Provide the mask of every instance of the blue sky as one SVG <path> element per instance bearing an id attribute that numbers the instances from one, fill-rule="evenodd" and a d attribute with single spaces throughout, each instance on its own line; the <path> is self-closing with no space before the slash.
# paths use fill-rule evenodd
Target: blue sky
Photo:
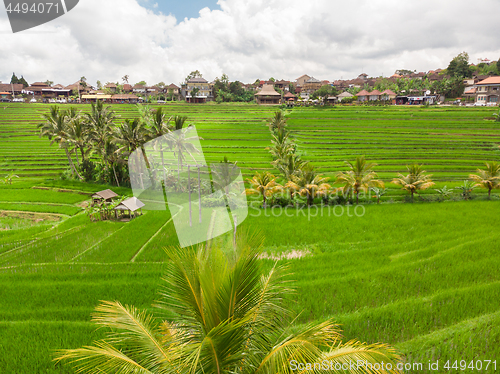
<path id="1" fill-rule="evenodd" d="M 217 3 L 217 0 L 139 0 L 140 4 L 148 9 L 153 10 L 156 12 L 160 12 L 166 15 L 171 14 L 175 16 L 178 22 L 182 21 L 185 18 L 198 18 L 200 10 L 206 7 L 212 10 L 221 9 Z"/>

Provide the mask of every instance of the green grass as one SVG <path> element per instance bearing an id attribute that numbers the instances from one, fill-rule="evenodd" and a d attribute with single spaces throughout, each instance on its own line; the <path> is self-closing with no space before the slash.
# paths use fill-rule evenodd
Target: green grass
<path id="1" fill-rule="evenodd" d="M 261 232 L 265 237 L 264 251 L 272 255 L 294 251 L 308 254 L 300 259 L 288 260 L 297 293 L 286 296 L 286 303 L 297 315 L 298 324 L 334 317 L 342 326 L 346 339 L 354 338 L 372 343 L 381 341 L 393 345 L 404 354 L 407 362 L 439 361 L 500 359 L 500 304 L 500 267 L 498 221 L 499 200 L 484 201 L 484 191 L 477 190 L 474 201 L 403 204 L 366 204 L 362 208 L 332 207 L 282 211 L 278 209 L 251 209 L 241 229 Z M 52 360 L 57 349 L 82 347 L 103 335 L 89 321 L 93 310 L 100 300 L 115 300 L 152 311 L 160 289 L 165 246 L 179 243 L 168 211 L 150 211 L 130 222 L 90 222 L 79 206 L 91 193 L 110 187 L 58 180 L 54 177 L 66 167 L 63 153 L 37 137 L 31 129 L 47 106 L 35 105 L 22 108 L 11 106 L 0 115 L 0 174 L 9 169 L 2 162 L 18 165 L 22 177 L 11 185 L 0 185 L 0 210 L 60 214 L 61 223 L 32 225 L 18 220 L 14 229 L 0 232 L 0 368 L 7 373 L 73 373 L 68 366 L 56 365 Z M 289 125 L 304 157 L 320 167 L 328 176 L 345 169 L 342 161 L 363 154 L 380 165 L 376 169 L 387 182 L 404 169 L 404 164 L 414 161 L 424 163 L 427 170 L 436 176 L 436 188 L 457 186 L 484 161 L 499 159 L 490 144 L 498 141 L 500 130 L 493 122 L 483 120 L 492 110 L 483 108 L 400 108 L 338 107 L 331 109 L 295 109 L 290 113 Z M 272 116 L 274 108 L 245 105 L 217 105 L 195 106 L 176 104 L 166 106 L 168 113 L 188 115 L 189 121 L 198 125 L 207 161 L 218 161 L 225 156 L 238 161 L 246 177 L 255 170 L 269 168 L 270 156 L 264 148 L 269 143 L 269 132 L 264 122 Z M 138 115 L 132 105 L 114 106 L 123 119 Z M 393 185 L 383 200 L 403 200 L 404 192 Z M 121 195 L 130 195 L 131 190 L 112 188 Z M 262 260 L 263 267 L 269 268 L 274 261 Z"/>

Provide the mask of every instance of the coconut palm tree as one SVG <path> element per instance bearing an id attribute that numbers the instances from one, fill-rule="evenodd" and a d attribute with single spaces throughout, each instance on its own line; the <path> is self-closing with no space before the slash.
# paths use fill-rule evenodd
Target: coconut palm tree
<path id="1" fill-rule="evenodd" d="M 82 158 L 82 162 L 85 161 L 85 157 L 87 153 L 86 148 L 89 142 L 88 128 L 83 119 L 80 113 L 76 111 L 76 108 L 72 107 L 67 111 L 67 139 L 69 143 L 73 146 L 75 150 L 75 154 L 78 166 L 80 166 L 78 155 L 78 151 L 80 151 Z"/>
<path id="2" fill-rule="evenodd" d="M 174 127 L 170 130 L 179 130 L 183 129 L 186 119 L 187 121 L 187 116 L 174 115 Z"/>
<path id="3" fill-rule="evenodd" d="M 91 112 L 86 114 L 86 123 L 89 127 L 89 137 L 94 146 L 94 148 L 98 153 L 102 155 L 104 145 L 112 133 L 113 126 L 113 122 L 116 118 L 114 111 L 111 108 L 111 106 L 105 106 L 101 100 L 97 100 L 97 102 L 91 104 Z"/>
<path id="4" fill-rule="evenodd" d="M 269 128 L 271 132 L 280 131 L 284 130 L 286 126 L 286 121 L 284 112 L 280 110 L 280 111 L 275 112 L 274 116 L 268 125 Z"/>
<path id="5" fill-rule="evenodd" d="M 174 156 L 177 157 L 178 167 L 178 177 L 180 177 L 180 173 L 183 168 L 184 161 L 186 161 L 189 155 L 195 162 L 196 160 L 194 154 L 202 152 L 197 148 L 194 142 L 203 139 L 196 135 L 192 135 L 191 126 L 186 128 L 182 128 L 183 124 L 185 120 L 181 119 L 179 123 L 180 128 L 176 131 L 171 132 L 167 133 L 164 137 L 171 150 L 174 152 Z M 176 129 L 178 124 L 177 115 L 175 119 Z"/>
<path id="6" fill-rule="evenodd" d="M 49 113 L 45 113 L 41 116 L 45 121 L 37 125 L 40 130 L 40 136 L 47 136 L 51 143 L 58 143 L 60 148 L 64 149 L 73 175 L 77 175 L 80 179 L 84 180 L 78 173 L 69 152 L 70 142 L 69 143 L 68 128 L 67 115 L 66 111 L 62 111 L 56 106 L 52 106 Z"/>
<path id="7" fill-rule="evenodd" d="M 431 175 L 425 175 L 426 171 L 422 169 L 422 165 L 414 164 L 410 164 L 412 165 L 407 165 L 407 167 L 409 174 L 405 176 L 403 174 L 399 173 L 397 178 L 393 179 L 392 183 L 402 186 L 402 190 L 403 189 L 411 193 L 411 200 L 413 204 L 414 198 L 414 193 L 418 193 L 418 191 L 427 189 L 435 184 L 431 179 Z"/>
<path id="8" fill-rule="evenodd" d="M 294 194 L 307 198 L 308 207 L 312 205 L 315 197 L 326 197 L 331 187 L 329 184 L 325 183 L 329 180 L 329 177 L 324 177 L 320 174 L 318 174 L 314 166 L 310 164 L 305 165 L 297 175 L 291 175 L 291 181 L 285 186 L 294 191 Z"/>
<path id="9" fill-rule="evenodd" d="M 264 171 L 260 173 L 256 172 L 255 176 L 251 179 L 247 179 L 251 186 L 251 188 L 245 190 L 246 195 L 258 195 L 263 197 L 263 203 L 264 209 L 266 206 L 266 199 L 276 192 L 282 189 L 282 188 L 276 181 L 277 178 L 268 171 Z"/>
<path id="10" fill-rule="evenodd" d="M 272 146 L 265 149 L 269 150 L 274 160 L 271 164 L 275 165 L 283 159 L 290 154 L 294 154 L 296 150 L 296 145 L 291 142 L 289 138 L 289 132 L 285 129 L 281 129 L 272 134 L 272 141 L 271 139 Z"/>
<path id="11" fill-rule="evenodd" d="M 165 262 L 164 287 L 158 305 L 169 319 L 160 322 L 149 313 L 116 301 L 102 301 L 93 314 L 93 323 L 107 331 L 106 337 L 90 346 L 60 351 L 56 360 L 70 362 L 79 373 L 207 374 L 214 373 L 290 374 L 294 372 L 290 364 L 294 361 L 312 365 L 326 360 L 332 365 L 363 361 L 380 368 L 389 363 L 395 368 L 400 357 L 393 348 L 381 343 L 369 345 L 354 340 L 344 343 L 338 325 L 331 319 L 296 327 L 291 322 L 291 312 L 283 306 L 284 297 L 294 291 L 289 282 L 287 269 L 277 264 L 265 273 L 259 257 L 262 250 L 262 237 L 237 234 L 234 248 L 227 238 L 189 249 L 173 248 L 166 249 L 169 261 Z M 383 368 L 370 373 L 396 373 L 396 369 L 387 371 Z M 359 369 L 352 369 L 352 373 L 359 373 Z"/>
<path id="12" fill-rule="evenodd" d="M 290 200 L 293 200 L 293 193 L 295 192 L 294 185 L 292 180 L 292 176 L 297 176 L 300 172 L 302 168 L 306 166 L 308 162 L 301 159 L 299 155 L 293 154 L 287 154 L 283 159 L 279 159 L 274 165 L 282 174 L 285 178 L 287 182 L 284 187 L 289 190 L 290 196 Z"/>
<path id="13" fill-rule="evenodd" d="M 475 187 L 480 187 L 484 188 L 488 190 L 488 199 L 492 198 L 491 197 L 491 193 L 492 189 L 500 189 L 500 163 L 496 162 L 485 162 L 486 168 L 485 170 L 477 169 L 477 174 L 470 174 L 469 178 L 478 183 L 476 183 Z"/>
<path id="14" fill-rule="evenodd" d="M 137 149 L 141 149 L 147 168 L 149 169 L 149 161 L 143 145 L 147 142 L 148 136 L 148 131 L 145 125 L 145 123 L 137 118 L 134 119 L 126 119 L 124 122 L 114 129 L 112 136 L 112 141 L 116 144 L 122 145 L 116 152 L 125 152 L 126 155 L 129 155 Z"/>
<path id="15" fill-rule="evenodd" d="M 345 161 L 345 164 L 351 169 L 346 172 L 339 172 L 336 177 L 336 181 L 340 183 L 344 183 L 343 192 L 352 191 L 356 194 L 356 204 L 359 204 L 359 191 L 367 192 L 372 187 L 377 187 L 384 188 L 384 183 L 380 180 L 374 178 L 378 177 L 376 173 L 370 169 L 378 165 L 375 163 L 370 163 L 366 161 L 365 156 L 358 156 L 354 162 Z"/>

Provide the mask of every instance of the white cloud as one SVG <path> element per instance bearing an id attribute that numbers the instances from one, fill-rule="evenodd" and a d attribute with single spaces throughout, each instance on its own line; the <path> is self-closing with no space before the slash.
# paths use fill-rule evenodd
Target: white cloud
<path id="1" fill-rule="evenodd" d="M 64 17 L 30 31 L 12 34 L 5 13 L 0 13 L 0 80 L 8 81 L 13 71 L 26 77 L 29 82 L 48 79 L 65 84 L 72 83 L 84 74 L 92 85 L 98 79 L 102 81 L 117 81 L 127 73 L 133 82 L 144 80 L 152 84 L 160 81 L 178 83 L 192 70 L 199 69 L 209 81 L 225 72 L 231 79 L 252 82 L 257 78 L 266 79 L 272 77 L 292 80 L 305 73 L 320 79 L 353 78 L 363 71 L 372 76 L 389 75 L 399 68 L 423 71 L 446 66 L 452 57 L 463 51 L 469 52 L 473 63 L 481 56 L 494 60 L 500 58 L 500 49 L 496 40 L 500 27 L 496 19 L 500 6 L 498 0 L 484 0 L 481 5 L 485 12 L 463 13 L 470 5 L 469 1 L 455 0 L 409 2 L 396 0 L 377 2 L 364 0 L 346 1 L 317 0 L 306 2 L 302 0 L 219 0 L 220 10 L 201 9 L 199 18 L 186 19 L 178 24 L 174 17 L 154 13 L 139 5 L 136 0 L 84 0 Z"/>

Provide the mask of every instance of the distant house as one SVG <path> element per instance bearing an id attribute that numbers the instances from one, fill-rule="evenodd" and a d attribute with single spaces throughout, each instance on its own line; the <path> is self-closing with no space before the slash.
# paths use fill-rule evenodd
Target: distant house
<path id="1" fill-rule="evenodd" d="M 113 83 L 109 83 L 104 86 L 104 87 L 113 93 L 115 93 L 117 90 L 117 85 Z"/>
<path id="2" fill-rule="evenodd" d="M 302 87 L 302 91 L 300 92 L 306 92 L 310 94 L 311 94 L 318 90 L 322 86 L 322 82 L 319 80 L 313 77 L 311 77 L 311 78 L 304 82 L 303 86 Z"/>
<path id="3" fill-rule="evenodd" d="M 188 103 L 202 103 L 213 100 L 213 96 L 212 91 L 213 85 L 209 83 L 206 79 L 199 77 L 188 80 L 183 86 L 183 91 L 182 93 Z M 192 95 L 193 90 L 197 89 L 196 95 Z"/>
<path id="4" fill-rule="evenodd" d="M 483 103 L 486 105 L 498 105 L 499 101 L 500 87 L 500 76 L 493 76 L 480 81 L 476 84 L 477 88 L 476 97 L 476 103 Z"/>
<path id="5" fill-rule="evenodd" d="M 179 100 L 180 96 L 180 88 L 174 84 L 172 83 L 166 87 L 166 89 L 167 97 L 171 96 L 173 100 Z"/>
<path id="6" fill-rule="evenodd" d="M 272 105 L 280 104 L 281 100 L 281 94 L 275 91 L 273 86 L 271 85 L 263 85 L 262 89 L 258 92 L 255 95 L 255 97 L 257 104 Z"/>
<path id="7" fill-rule="evenodd" d="M 10 101 L 12 98 L 12 94 L 8 92 L 0 92 L 0 101 Z"/>
<path id="8" fill-rule="evenodd" d="M 24 88 L 23 84 L 10 84 L 0 83 L 0 91 L 3 92 L 8 92 L 11 94 L 16 95 L 20 95 L 24 89 Z"/>
<path id="9" fill-rule="evenodd" d="M 379 101 L 381 97 L 381 92 L 377 90 L 373 90 L 375 91 L 370 92 L 368 97 L 369 101 Z"/>
<path id="10" fill-rule="evenodd" d="M 366 80 L 368 79 L 368 75 L 365 73 L 363 73 L 359 75 L 357 79 Z"/>
<path id="11" fill-rule="evenodd" d="M 145 86 L 141 84 L 137 84 L 133 86 L 132 91 L 135 93 L 146 93 L 146 86 Z"/>
<path id="12" fill-rule="evenodd" d="M 129 84 L 124 84 L 123 87 L 123 91 L 126 93 L 132 92 L 133 91 L 133 87 Z"/>
<path id="13" fill-rule="evenodd" d="M 133 94 L 116 94 L 111 96 L 111 101 L 114 103 L 138 103 L 140 99 L 139 97 Z"/>
<path id="14" fill-rule="evenodd" d="M 277 88 L 281 89 L 283 91 L 289 91 L 290 81 L 280 80 L 274 82 L 274 87 Z"/>
<path id="15" fill-rule="evenodd" d="M 302 76 L 296 79 L 296 85 L 302 87 L 307 80 L 311 79 L 311 77 L 307 75 L 302 75 Z"/>
<path id="16" fill-rule="evenodd" d="M 396 93 L 395 93 L 389 89 L 387 89 L 382 92 L 381 91 L 380 99 L 383 100 L 394 100 L 396 97 L 397 96 Z"/>
<path id="17" fill-rule="evenodd" d="M 350 93 L 346 91 L 344 92 L 343 92 L 337 96 L 339 102 L 340 102 L 345 99 L 348 98 L 355 96 Z"/>
<path id="18" fill-rule="evenodd" d="M 361 102 L 368 101 L 369 99 L 370 93 L 368 91 L 364 90 L 363 90 L 359 92 L 358 92 L 356 96 L 357 96 L 359 102 Z"/>
<path id="19" fill-rule="evenodd" d="M 287 102 L 292 101 L 296 101 L 297 99 L 295 95 L 290 92 L 286 92 L 286 95 L 285 93 L 284 98 Z"/>

